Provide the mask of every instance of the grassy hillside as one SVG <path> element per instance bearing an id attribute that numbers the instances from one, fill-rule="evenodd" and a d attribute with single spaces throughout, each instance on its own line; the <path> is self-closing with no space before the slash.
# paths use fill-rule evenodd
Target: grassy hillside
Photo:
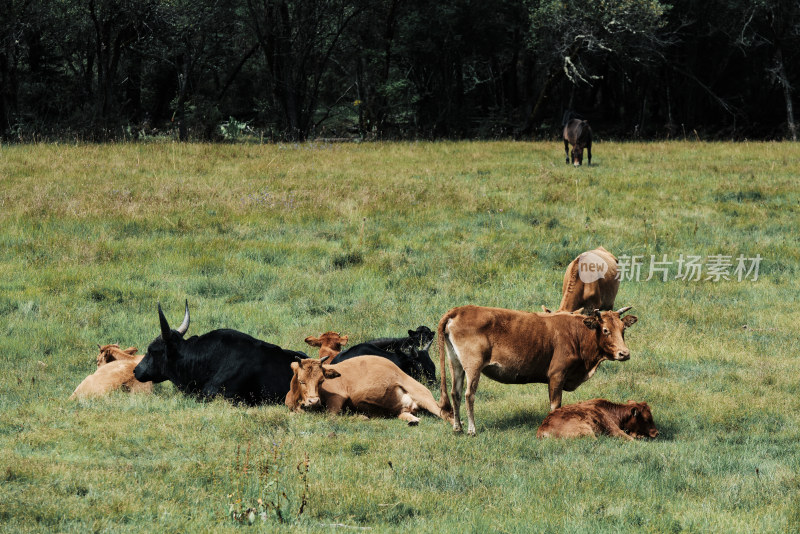
<path id="1" fill-rule="evenodd" d="M 592 168 L 565 166 L 559 143 L 459 143 L 251 145 L 158 144 L 0 147 L 0 492 L 0 527 L 6 530 L 164 532 L 239 530 L 239 513 L 255 507 L 255 528 L 270 530 L 473 531 L 695 531 L 794 532 L 800 529 L 799 296 L 800 292 L 800 145 L 761 143 L 596 143 Z M 284 405 L 249 408 L 187 399 L 166 382 L 151 396 L 113 395 L 105 399 L 75 402 L 66 398 L 93 368 L 98 342 L 145 347 L 158 334 L 157 301 L 176 325 L 188 298 L 193 320 L 189 334 L 232 327 L 288 348 L 312 351 L 302 339 L 329 329 L 348 334 L 353 343 L 435 323 L 448 308 L 468 303 L 534 310 L 558 305 L 564 268 L 577 254 L 601 244 L 620 257 L 642 256 L 642 274 L 623 281 L 616 301 L 640 318 L 626 335 L 631 361 L 604 364 L 592 379 L 564 398 L 566 404 L 595 397 L 649 401 L 662 435 L 653 442 L 623 443 L 614 439 L 537 442 L 535 433 L 548 408 L 546 385 L 508 386 L 482 379 L 476 400 L 477 438 L 453 434 L 446 423 L 428 416 L 414 429 L 397 420 L 289 414 Z M 704 269 L 698 282 L 677 278 L 679 257 L 699 256 Z M 711 255 L 730 257 L 727 280 L 707 280 Z M 746 260 L 761 256 L 758 271 L 739 281 L 734 271 L 740 254 Z M 647 279 L 652 256 L 667 263 L 669 280 Z"/>

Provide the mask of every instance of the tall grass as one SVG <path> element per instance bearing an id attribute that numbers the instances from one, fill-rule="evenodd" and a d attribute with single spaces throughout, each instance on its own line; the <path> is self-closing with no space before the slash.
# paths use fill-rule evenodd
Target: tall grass
<path id="1" fill-rule="evenodd" d="M 271 530 L 339 530 L 349 526 L 385 531 L 796 531 L 800 526 L 798 341 L 800 148 L 790 144 L 597 143 L 593 167 L 566 167 L 558 143 L 438 143 L 254 145 L 146 144 L 12 146 L 0 148 L 0 481 L 0 524 L 8 531 L 237 531 L 241 512 L 281 490 L 284 523 L 272 511 L 253 527 Z M 180 321 L 183 299 L 189 299 L 195 335 L 219 327 L 235 328 L 288 348 L 304 350 L 303 338 L 332 328 L 356 341 L 402 333 L 421 324 L 433 327 L 447 308 L 468 303 L 534 310 L 558 305 L 564 268 L 578 253 L 601 244 L 616 254 L 676 261 L 680 255 L 762 255 L 758 280 L 686 281 L 623 281 L 617 303 L 632 306 L 640 321 L 628 332 L 631 361 L 603 364 L 594 378 L 564 398 L 567 403 L 595 397 L 649 401 L 662 435 L 654 442 L 621 443 L 615 440 L 536 441 L 534 432 L 548 410 L 545 385 L 507 386 L 483 379 L 476 399 L 477 437 L 456 436 L 438 419 L 426 418 L 414 429 L 397 420 L 289 414 L 282 405 L 244 409 L 222 401 L 196 402 L 164 383 L 149 397 L 115 394 L 105 399 L 71 402 L 66 397 L 92 368 L 98 342 L 146 347 L 159 331 L 155 307 L 160 300 L 170 321 Z M 275 467 L 267 477 L 258 474 L 262 459 Z M 307 479 L 296 469 L 308 457 Z"/>

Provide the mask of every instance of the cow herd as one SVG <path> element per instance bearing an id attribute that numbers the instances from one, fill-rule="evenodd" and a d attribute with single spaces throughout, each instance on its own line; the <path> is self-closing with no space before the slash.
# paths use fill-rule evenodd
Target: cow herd
<path id="1" fill-rule="evenodd" d="M 562 391 L 572 391 L 593 376 L 602 361 L 623 361 L 631 358 L 623 333 L 637 321 L 636 315 L 624 315 L 631 307 L 612 310 L 619 284 L 616 258 L 601 246 L 578 256 L 566 269 L 562 291 L 562 301 L 557 311 L 532 312 L 470 305 L 451 309 L 440 319 L 436 333 L 423 325 L 403 337 L 375 339 L 344 349 L 350 339 L 332 331 L 304 339 L 308 345 L 319 348 L 318 358 L 309 358 L 305 353 L 285 349 L 235 330 L 221 329 L 185 339 L 191 320 L 187 301 L 182 325 L 172 330 L 159 304 L 160 335 L 149 345 L 145 355 L 137 355 L 135 346 L 123 350 L 117 345 L 103 345 L 97 358 L 97 371 L 79 384 L 70 399 L 101 395 L 117 389 L 135 392 L 151 392 L 152 384 L 169 380 L 183 393 L 205 399 L 219 397 L 248 405 L 283 402 L 294 412 L 325 410 L 336 415 L 347 409 L 369 415 L 396 416 L 412 425 L 419 423 L 418 412 L 424 410 L 451 423 L 455 432 L 463 431 L 460 413 L 462 398 L 466 399 L 468 434 L 476 434 L 474 402 L 481 375 L 505 384 L 547 383 L 551 410 L 537 432 L 538 437 L 573 437 L 606 434 L 627 439 L 658 436 L 648 404 L 629 400 L 625 405 L 597 399 L 561 407 Z M 437 335 L 440 363 L 440 399 L 437 403 L 427 386 L 436 382 L 436 370 L 428 350 Z M 453 386 L 447 391 L 446 359 Z"/>

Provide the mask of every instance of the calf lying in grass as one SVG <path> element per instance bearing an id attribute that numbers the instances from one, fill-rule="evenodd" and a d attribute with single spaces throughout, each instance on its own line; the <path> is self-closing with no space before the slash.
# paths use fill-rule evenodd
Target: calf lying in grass
<path id="1" fill-rule="evenodd" d="M 97 370 L 82 381 L 69 398 L 74 399 L 105 395 L 115 390 L 120 389 L 133 393 L 150 393 L 152 389 L 152 382 L 139 382 L 134 376 L 134 369 L 145 355 L 135 355 L 138 349 L 133 347 L 123 350 L 116 344 L 101 346 L 96 360 Z"/>
<path id="2" fill-rule="evenodd" d="M 568 438 L 588 436 L 595 437 L 599 434 L 605 434 L 629 440 L 643 437 L 656 438 L 659 432 L 655 427 L 650 409 L 647 403 L 638 403 L 630 400 L 625 404 L 619 404 L 598 398 L 558 408 L 547 416 L 537 431 L 537 438 L 555 437 L 560 438 Z"/>
<path id="3" fill-rule="evenodd" d="M 339 414 L 346 407 L 369 415 L 385 415 L 396 416 L 412 425 L 418 424 L 419 420 L 415 415 L 420 408 L 452 423 L 452 414 L 441 410 L 429 390 L 399 369 L 395 364 L 382 357 L 368 355 L 353 358 L 334 365 L 323 365 L 328 358 L 319 360 L 309 359 L 292 363 L 293 374 L 290 390 L 284 403 L 293 411 L 316 410 L 326 409 L 329 413 Z"/>

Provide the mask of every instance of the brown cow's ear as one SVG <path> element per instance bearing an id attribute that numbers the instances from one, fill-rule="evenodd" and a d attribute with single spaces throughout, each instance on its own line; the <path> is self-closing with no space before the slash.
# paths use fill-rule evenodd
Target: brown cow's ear
<path id="1" fill-rule="evenodd" d="M 339 372 L 327 366 L 323 366 L 322 368 L 323 370 L 323 374 L 326 379 L 333 379 L 341 376 Z"/>
<path id="2" fill-rule="evenodd" d="M 291 367 L 295 372 L 299 370 L 300 366 L 298 362 L 294 361 L 296 362 L 291 362 Z"/>
<path id="3" fill-rule="evenodd" d="M 122 351 L 130 355 L 135 355 L 138 350 L 138 348 L 134 347 L 130 347 Z"/>
<path id="4" fill-rule="evenodd" d="M 589 316 L 591 317 L 586 317 L 583 321 L 583 322 L 587 328 L 595 330 L 600 328 L 600 323 L 595 316 Z"/>
<path id="5" fill-rule="evenodd" d="M 311 336 L 310 336 L 305 339 L 305 342 L 311 346 L 320 347 L 321 345 L 321 340 L 318 338 Z"/>
<path id="6" fill-rule="evenodd" d="M 340 344 L 342 345 L 346 345 L 349 339 L 347 335 L 340 337 Z"/>
<path id="7" fill-rule="evenodd" d="M 638 414 L 638 410 L 636 407 L 632 407 L 631 412 L 631 416 L 632 418 L 636 418 Z"/>
<path id="8" fill-rule="evenodd" d="M 636 323 L 638 319 L 637 316 L 633 316 L 630 315 L 623 317 L 622 321 L 624 325 L 625 328 L 629 327 Z"/>

